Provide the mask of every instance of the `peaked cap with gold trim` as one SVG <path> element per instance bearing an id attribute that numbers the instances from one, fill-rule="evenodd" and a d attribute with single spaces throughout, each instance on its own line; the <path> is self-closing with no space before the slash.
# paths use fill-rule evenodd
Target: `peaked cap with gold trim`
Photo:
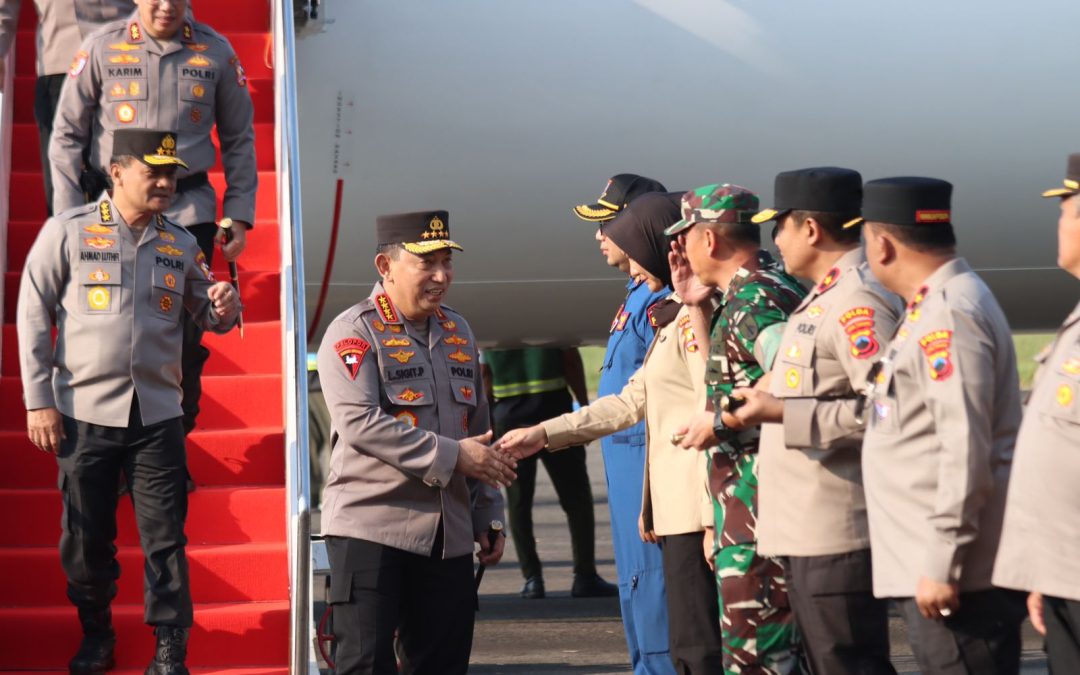
<path id="1" fill-rule="evenodd" d="M 140 129 L 118 129 L 113 132 L 113 146 L 112 153 L 113 157 L 131 156 L 150 166 L 163 166 L 174 165 L 187 169 L 188 165 L 177 155 L 178 139 L 176 132 L 171 131 Z"/>
<path id="2" fill-rule="evenodd" d="M 1058 197 L 1068 197 L 1080 192 L 1080 153 L 1069 154 L 1066 172 L 1066 176 L 1063 182 L 1064 187 L 1047 190 L 1042 193 L 1043 198 Z"/>
<path id="3" fill-rule="evenodd" d="M 461 246 L 450 239 L 449 220 L 448 212 L 444 210 L 435 210 L 382 215 L 377 217 L 377 233 L 378 245 L 400 244 L 409 252 L 420 255 L 447 248 L 463 250 Z"/>

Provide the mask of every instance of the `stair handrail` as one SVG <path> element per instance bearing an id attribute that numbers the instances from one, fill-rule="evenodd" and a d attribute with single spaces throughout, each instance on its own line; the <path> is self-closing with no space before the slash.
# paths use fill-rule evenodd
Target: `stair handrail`
<path id="1" fill-rule="evenodd" d="M 15 62 L 15 43 L 17 36 L 12 41 L 8 54 L 3 57 L 4 65 L 4 76 L 0 83 L 0 187 L 0 261 L 0 312 L 7 311 L 4 305 L 7 264 L 10 197 L 11 159 L 13 123 L 13 90 Z M 17 349 L 17 345 L 4 345 L 2 333 L 0 336 L 0 354 L 5 349 Z"/>
<path id="2" fill-rule="evenodd" d="M 275 98 L 275 141 L 278 214 L 281 248 L 281 303 L 285 413 L 286 490 L 290 595 L 290 674 L 295 675 L 318 673 L 311 638 L 313 622 L 311 603 L 310 532 L 310 488 L 308 436 L 306 313 L 304 289 L 302 221 L 296 85 L 295 34 L 292 0 L 273 0 L 273 51 Z"/>

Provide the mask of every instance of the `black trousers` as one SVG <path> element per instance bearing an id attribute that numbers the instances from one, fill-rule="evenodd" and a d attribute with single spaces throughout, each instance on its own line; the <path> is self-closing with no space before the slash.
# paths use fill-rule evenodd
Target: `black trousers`
<path id="1" fill-rule="evenodd" d="M 210 355 L 210 351 L 202 345 L 204 331 L 187 312 L 182 312 L 183 341 L 181 362 L 182 372 L 182 422 L 184 433 L 188 434 L 194 429 L 200 409 L 199 403 L 201 398 L 201 377 L 206 362 Z M 212 264 L 214 248 L 214 237 L 218 229 L 216 223 L 201 223 L 186 228 L 196 239 L 201 250 L 206 257 L 208 265 Z"/>
<path id="2" fill-rule="evenodd" d="M 542 575 L 542 565 L 537 553 L 532 514 L 538 460 L 542 462 L 552 481 L 562 509 L 567 515 L 571 539 L 574 574 L 591 575 L 596 573 L 593 499 L 586 464 L 586 454 L 583 446 L 572 446 L 556 452 L 543 451 L 519 462 L 516 470 L 518 477 L 507 489 L 509 522 L 514 546 L 525 578 Z M 572 400 L 568 390 L 518 396 L 499 399 L 492 408 L 496 438 L 515 428 L 530 426 L 572 410 Z"/>
<path id="3" fill-rule="evenodd" d="M 849 553 L 817 556 L 794 556 L 784 559 L 789 598 L 801 636 L 803 645 L 815 674 L 896 675 L 890 661 L 887 602 L 872 595 L 871 550 L 865 549 Z"/>
<path id="4" fill-rule="evenodd" d="M 1045 595 L 1043 613 L 1047 630 L 1046 645 L 1051 675 L 1062 675 L 1080 673 L 1080 602 Z"/>
<path id="5" fill-rule="evenodd" d="M 908 625 L 910 644 L 923 675 L 1014 675 L 1018 673 L 1021 650 L 1020 625 L 1026 615 L 1025 594 L 995 588 L 987 590 L 960 594 L 960 608 L 949 617 L 942 620 L 928 620 L 920 614 L 913 598 L 899 599 L 897 604 Z"/>
<path id="6" fill-rule="evenodd" d="M 116 594 L 120 568 L 116 556 L 115 540 L 117 532 L 116 511 L 119 497 L 115 488 L 122 472 L 130 487 L 145 563 L 145 620 L 148 624 L 190 627 L 193 623 L 184 527 L 187 510 L 187 493 L 185 487 L 185 443 L 179 417 L 146 427 L 141 424 L 137 399 L 133 405 L 127 428 L 101 426 L 63 417 L 65 437 L 58 454 L 59 484 L 63 499 L 62 533 L 60 543 L 61 562 L 68 580 L 68 597 L 77 608 L 93 611 L 107 608 Z"/>
<path id="7" fill-rule="evenodd" d="M 326 536 L 331 572 L 330 602 L 333 608 L 336 674 L 397 675 L 393 635 L 396 629 L 403 653 L 402 673 L 409 675 L 452 675 L 467 672 L 472 643 L 476 601 L 471 555 L 442 560 L 436 552 L 443 548 L 440 534 L 429 556 L 418 555 L 365 540 Z"/>
<path id="8" fill-rule="evenodd" d="M 45 196 L 48 216 L 53 216 L 52 206 L 53 189 L 48 152 L 48 148 L 51 137 L 53 122 L 62 85 L 67 76 L 63 74 L 38 76 L 35 86 L 34 114 L 39 132 L 39 142 L 41 165 L 44 182 Z"/>
<path id="9" fill-rule="evenodd" d="M 718 674 L 723 672 L 720 620 L 715 579 L 704 558 L 702 543 L 704 533 L 692 533 L 663 536 L 661 545 L 664 577 L 668 605 L 670 655 L 676 671 L 679 675 L 699 674 Z"/>

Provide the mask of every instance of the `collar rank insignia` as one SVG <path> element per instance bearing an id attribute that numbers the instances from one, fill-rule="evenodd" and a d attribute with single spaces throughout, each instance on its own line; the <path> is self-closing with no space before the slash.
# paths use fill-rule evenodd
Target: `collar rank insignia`
<path id="1" fill-rule="evenodd" d="M 106 226 L 99 224 L 94 224 L 83 227 L 84 231 L 93 234 L 108 234 L 112 233 L 112 229 Z"/>
<path id="2" fill-rule="evenodd" d="M 364 340 L 359 338 L 346 338 L 335 342 L 334 348 L 342 362 L 351 380 L 355 380 L 363 360 L 366 354 L 370 348 L 370 344 Z"/>
<path id="3" fill-rule="evenodd" d="M 383 293 L 376 296 L 375 303 L 383 319 L 387 323 L 391 323 L 396 324 L 401 322 L 394 306 L 387 294 Z"/>
<path id="4" fill-rule="evenodd" d="M 418 418 L 415 413 L 408 411 L 403 411 L 394 416 L 396 420 L 408 426 L 414 428 L 418 426 Z"/>
<path id="5" fill-rule="evenodd" d="M 185 42 L 189 42 L 193 40 L 193 28 L 190 22 L 185 22 L 182 31 L 183 39 Z"/>
<path id="6" fill-rule="evenodd" d="M 469 340 L 461 337 L 457 335 L 452 335 L 443 339 L 444 344 L 452 346 L 466 346 L 469 344 Z"/>
<path id="7" fill-rule="evenodd" d="M 390 358 L 393 359 L 402 364 L 408 363 L 416 354 L 414 351 L 408 351 L 401 349 L 397 351 L 386 355 Z"/>
<path id="8" fill-rule="evenodd" d="M 158 252 L 169 256 L 178 257 L 183 256 L 183 252 L 182 250 L 168 244 L 164 245 L 155 247 Z"/>
<path id="9" fill-rule="evenodd" d="M 109 249 L 114 247 L 116 243 L 115 239 L 98 236 L 92 237 L 84 238 L 84 243 L 92 248 L 99 250 Z"/>
<path id="10" fill-rule="evenodd" d="M 925 299 L 926 296 L 929 291 L 928 287 L 924 285 L 916 292 L 907 308 L 908 312 L 912 312 L 918 308 Z"/>
<path id="11" fill-rule="evenodd" d="M 129 42 L 137 43 L 142 41 L 142 33 L 141 28 L 137 22 L 132 22 L 129 26 Z"/>
<path id="12" fill-rule="evenodd" d="M 106 224 L 114 222 L 111 203 L 106 200 L 99 203 L 99 214 L 101 223 Z"/>
<path id="13" fill-rule="evenodd" d="M 448 355 L 448 358 L 457 362 L 462 363 L 470 362 L 474 359 L 472 356 L 464 352 L 459 348 L 455 352 Z"/>
<path id="14" fill-rule="evenodd" d="M 878 353 L 880 347 L 874 332 L 874 309 L 869 307 L 856 307 L 844 313 L 840 318 L 840 322 L 848 336 L 851 346 L 851 355 L 858 359 L 866 359 Z"/>
<path id="15" fill-rule="evenodd" d="M 474 391 L 471 387 L 465 386 L 460 386 L 459 390 L 463 397 L 467 400 L 472 400 Z"/>
<path id="16" fill-rule="evenodd" d="M 833 286 L 834 286 L 840 276 L 840 272 L 839 268 L 834 267 L 827 273 L 818 286 L 817 290 L 818 294 L 823 293 Z"/>
<path id="17" fill-rule="evenodd" d="M 412 344 L 410 340 L 406 338 L 389 338 L 385 339 L 382 339 L 382 344 L 386 347 L 407 347 Z"/>
<path id="18" fill-rule="evenodd" d="M 435 309 L 435 314 L 437 321 L 442 322 L 447 321 L 449 317 L 444 312 L 441 307 Z"/>
<path id="19" fill-rule="evenodd" d="M 928 361 L 930 378 L 934 381 L 943 381 L 949 378 L 954 371 L 950 352 L 952 330 L 937 330 L 929 333 L 920 338 L 919 343 Z"/>
<path id="20" fill-rule="evenodd" d="M 407 388 L 398 395 L 397 398 L 402 401 L 409 403 L 417 401 L 424 398 L 425 394 L 414 390 L 410 388 Z"/>

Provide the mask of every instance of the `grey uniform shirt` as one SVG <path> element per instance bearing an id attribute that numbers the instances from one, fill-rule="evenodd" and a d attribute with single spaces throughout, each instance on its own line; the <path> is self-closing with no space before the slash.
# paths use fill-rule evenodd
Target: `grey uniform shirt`
<path id="1" fill-rule="evenodd" d="M 882 369 L 873 382 L 870 417 L 863 447 L 863 471 L 869 518 L 875 595 L 879 597 L 913 597 L 919 577 L 958 584 L 962 592 L 990 588 L 993 563 L 999 540 L 1014 446 L 1022 413 L 1015 354 L 1010 329 L 996 298 L 962 258 L 944 264 L 926 280 L 924 289 L 915 296 L 897 333 L 886 350 Z"/>
<path id="2" fill-rule="evenodd" d="M 1080 600 L 1080 308 L 1079 304 L 1064 323 L 1055 340 L 1039 357 L 1041 363 L 1017 439 L 1015 462 L 1009 488 L 1004 527 L 993 576 L 994 585 L 1043 593 L 1072 600 Z"/>
<path id="3" fill-rule="evenodd" d="M 763 425 L 758 458 L 759 485 L 758 550 L 762 555 L 814 556 L 840 554 L 870 547 L 861 469 L 861 448 L 865 426 L 855 411 L 872 365 L 878 361 L 903 312 L 903 300 L 883 288 L 871 275 L 861 248 L 845 254 L 788 318 L 772 370 L 770 392 L 784 401 L 784 423 Z"/>
<path id="4" fill-rule="evenodd" d="M 174 40 L 158 42 L 147 37 L 136 15 L 124 21 L 113 22 L 91 36 L 81 46 L 59 99 L 49 150 L 56 213 L 84 202 L 79 182 L 83 147 L 91 146 L 90 163 L 107 174 L 115 130 L 128 127 L 179 131 L 177 153 L 191 167 L 178 173 L 180 178 L 212 169 L 218 157 L 210 135 L 216 123 L 227 187 L 223 199 L 223 216 L 253 224 L 254 220 L 257 173 L 254 144 L 254 111 L 244 72 L 229 41 L 209 27 L 197 22 L 186 22 Z M 166 216 L 186 226 L 217 220 L 214 187 L 207 185 L 177 194 Z"/>
<path id="5" fill-rule="evenodd" d="M 475 534 L 487 531 L 490 521 L 504 517 L 500 491 L 455 472 L 460 439 L 485 433 L 490 427 L 488 405 L 477 360 L 476 342 L 465 319 L 447 307 L 428 320 L 428 336 L 424 340 L 394 307 L 379 283 L 367 299 L 342 313 L 330 323 L 318 351 L 318 373 L 330 415 L 332 452 L 322 509 L 323 534 L 367 540 L 420 555 L 430 555 L 441 519 L 445 532 L 443 558 L 472 554 Z"/>
<path id="6" fill-rule="evenodd" d="M 103 426 L 127 427 L 134 393 L 138 395 L 143 423 L 148 425 L 181 416 L 181 312 L 188 310 L 205 329 L 226 333 L 236 322 L 218 323 L 207 294 L 214 279 L 194 238 L 186 230 L 162 217 L 155 218 L 138 240 L 106 196 L 101 201 L 64 212 L 46 222 L 27 257 L 19 289 L 17 319 L 21 373 L 26 409 L 55 407 L 71 418 Z M 58 332 L 54 348 L 50 332 L 54 324 Z"/>
<path id="7" fill-rule="evenodd" d="M 133 0 L 34 0 L 38 16 L 36 47 L 38 76 L 61 74 L 68 70 L 80 44 L 92 33 L 103 25 L 130 15 L 136 9 Z M 22 0 L 0 0 L 0 58 L 7 55 L 14 40 Z"/>

